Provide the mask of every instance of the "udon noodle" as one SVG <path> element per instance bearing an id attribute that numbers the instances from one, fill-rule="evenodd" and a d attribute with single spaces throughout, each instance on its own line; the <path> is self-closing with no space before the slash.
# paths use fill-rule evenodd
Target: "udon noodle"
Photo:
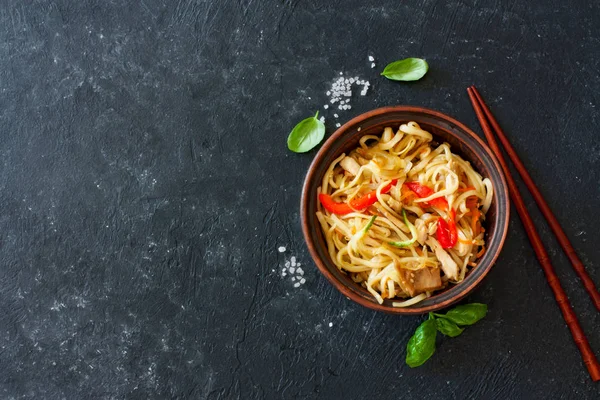
<path id="1" fill-rule="evenodd" d="M 333 160 L 324 176 L 319 192 L 319 206 L 317 214 L 332 261 L 354 281 L 368 290 L 380 304 L 386 299 L 395 299 L 393 306 L 403 307 L 418 303 L 434 292 L 462 282 L 485 252 L 484 230 L 482 223 L 491 203 L 493 192 L 491 181 L 477 173 L 468 162 L 452 152 L 448 143 L 435 145 L 430 134 L 413 121 L 401 125 L 397 131 L 387 126 L 381 136 L 369 135 L 361 137 L 358 148 Z"/>

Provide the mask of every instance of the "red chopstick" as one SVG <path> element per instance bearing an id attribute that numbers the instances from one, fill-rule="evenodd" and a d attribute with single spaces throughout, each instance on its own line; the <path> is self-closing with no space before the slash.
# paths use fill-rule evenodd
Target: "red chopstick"
<path id="1" fill-rule="evenodd" d="M 583 283 L 584 287 L 598 311 L 600 311 L 600 293 L 582 263 L 558 221 L 554 215 L 527 171 L 524 165 L 518 156 L 489 109 L 485 104 L 481 96 L 473 85 L 471 88 L 481 107 L 506 152 L 529 190 L 560 244 L 571 263 L 575 271 Z"/>
<path id="2" fill-rule="evenodd" d="M 582 329 L 554 270 L 546 250 L 527 210 L 515 181 L 511 175 L 507 164 L 496 141 L 492 130 L 487 120 L 479 100 L 476 95 L 476 89 L 470 86 L 467 90 L 474 109 L 489 145 L 495 154 L 504 172 L 508 185 L 510 196 L 517 211 L 524 225 L 526 232 L 551 288 L 564 319 L 580 352 L 584 363 L 593 381 L 600 381 L 600 364 L 596 358 Z"/>

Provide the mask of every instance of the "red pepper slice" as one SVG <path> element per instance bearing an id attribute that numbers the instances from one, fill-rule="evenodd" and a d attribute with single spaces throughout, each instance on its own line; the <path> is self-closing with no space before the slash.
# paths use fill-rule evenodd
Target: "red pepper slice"
<path id="1" fill-rule="evenodd" d="M 378 201 L 377 200 L 376 189 L 358 198 L 351 200 L 349 204 L 335 202 L 330 195 L 322 193 L 319 194 L 319 199 L 324 208 L 333 214 L 342 215 L 350 213 L 356 210 L 362 210 L 367 208 Z M 397 183 L 397 179 L 395 179 L 381 189 L 381 193 L 384 194 L 390 191 L 393 186 Z"/>
<path id="2" fill-rule="evenodd" d="M 435 193 L 432 189 L 426 186 L 422 185 L 417 182 L 406 182 L 405 185 L 419 197 L 424 198 L 431 196 Z M 448 210 L 448 203 L 446 199 L 442 197 L 440 197 L 427 202 L 422 202 L 426 206 L 430 206 L 439 208 L 443 210 Z"/>
<path id="3" fill-rule="evenodd" d="M 436 234 L 438 241 L 442 247 L 442 248 L 447 249 L 451 248 L 455 246 L 458 240 L 458 234 L 455 221 L 455 211 L 453 208 L 449 213 L 449 217 L 448 221 L 441 218 L 438 219 L 438 226 Z"/>

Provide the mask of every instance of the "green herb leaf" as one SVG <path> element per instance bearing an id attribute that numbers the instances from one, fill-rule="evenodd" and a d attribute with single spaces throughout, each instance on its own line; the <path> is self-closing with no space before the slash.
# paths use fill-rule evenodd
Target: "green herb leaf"
<path id="1" fill-rule="evenodd" d="M 317 119 L 318 115 L 318 111 L 315 116 L 303 120 L 295 126 L 289 135 L 287 141 L 288 148 L 292 151 L 298 153 L 303 153 L 312 149 L 320 143 L 324 136 L 325 132 L 325 127 L 323 123 Z"/>
<path id="2" fill-rule="evenodd" d="M 428 72 L 428 65 L 425 60 L 418 58 L 407 58 L 405 59 L 393 62 L 387 65 L 381 75 L 382 75 L 391 80 L 400 81 L 415 81 L 420 79 Z"/>
<path id="3" fill-rule="evenodd" d="M 452 309 L 445 314 L 433 314 L 438 317 L 444 318 L 453 322 L 458 325 L 472 325 L 484 317 L 487 313 L 487 305 L 479 303 L 472 303 L 458 306 Z"/>
<path id="4" fill-rule="evenodd" d="M 455 337 L 461 334 L 464 330 L 464 328 L 461 328 L 453 322 L 444 318 L 437 318 L 436 321 L 438 331 L 443 334 L 450 337 Z"/>
<path id="5" fill-rule="evenodd" d="M 437 331 L 436 330 L 436 320 L 430 318 L 423 322 L 416 330 L 414 334 L 410 339 L 407 345 L 406 363 L 412 368 L 420 366 L 428 360 L 435 353 L 435 343 Z"/>

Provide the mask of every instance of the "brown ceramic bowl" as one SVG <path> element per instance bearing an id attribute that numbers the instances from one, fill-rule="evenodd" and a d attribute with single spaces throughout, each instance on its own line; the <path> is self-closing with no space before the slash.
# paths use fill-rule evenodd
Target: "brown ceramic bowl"
<path id="1" fill-rule="evenodd" d="M 442 113 L 420 107 L 406 106 L 395 106 L 377 109 L 358 116 L 339 128 L 323 145 L 312 162 L 304 183 L 301 202 L 301 219 L 304 236 L 313 259 L 322 273 L 337 289 L 351 300 L 371 309 L 397 314 L 419 314 L 439 310 L 459 301 L 472 291 L 483 279 L 497 259 L 507 234 L 509 215 L 509 200 L 506 182 L 499 164 L 489 148 L 479 137 L 463 124 Z M 449 143 L 453 152 L 468 160 L 481 175 L 490 179 L 495 189 L 492 203 L 486 218 L 486 252 L 478 264 L 460 284 L 450 287 L 415 305 L 403 308 L 392 307 L 392 300 L 387 299 L 380 305 L 368 291 L 352 281 L 347 275 L 339 270 L 330 259 L 322 232 L 316 216 L 317 206 L 317 188 L 321 185 L 322 177 L 332 161 L 342 153 L 348 152 L 357 147 L 360 137 L 371 134 L 380 135 L 386 126 L 396 127 L 408 121 L 415 121 L 424 129 L 432 133 L 435 141 Z"/>

